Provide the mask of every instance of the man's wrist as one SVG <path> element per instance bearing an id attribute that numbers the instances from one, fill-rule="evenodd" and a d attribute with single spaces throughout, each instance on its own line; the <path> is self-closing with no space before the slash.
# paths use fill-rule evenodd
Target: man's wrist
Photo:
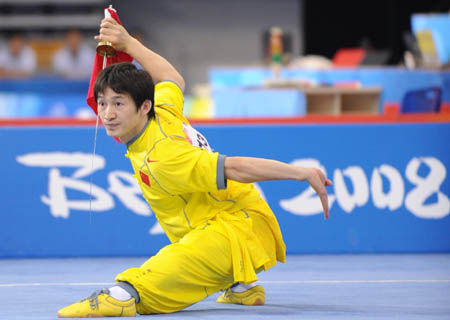
<path id="1" fill-rule="evenodd" d="M 298 172 L 297 179 L 299 181 L 307 181 L 310 175 L 310 170 L 308 168 L 304 167 L 296 167 Z"/>
<path id="2" fill-rule="evenodd" d="M 139 45 L 141 45 L 139 41 L 131 36 L 126 46 L 124 51 L 128 54 L 134 58 L 134 53 L 136 53 L 136 51 Z"/>

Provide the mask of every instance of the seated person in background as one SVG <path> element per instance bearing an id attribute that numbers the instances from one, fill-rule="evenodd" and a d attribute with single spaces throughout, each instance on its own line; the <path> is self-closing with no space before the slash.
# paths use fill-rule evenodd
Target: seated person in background
<path id="1" fill-rule="evenodd" d="M 8 39 L 7 45 L 0 47 L 0 77 L 30 77 L 36 69 L 36 56 L 31 47 L 27 45 L 24 34 L 16 32 L 12 34 Z"/>
<path id="2" fill-rule="evenodd" d="M 72 78 L 85 78 L 89 77 L 92 70 L 93 60 L 95 55 L 95 51 L 85 43 L 83 41 L 83 34 L 78 30 L 69 30 L 66 35 L 64 46 L 53 55 L 52 62 L 52 68 L 54 72 L 65 77 Z"/>

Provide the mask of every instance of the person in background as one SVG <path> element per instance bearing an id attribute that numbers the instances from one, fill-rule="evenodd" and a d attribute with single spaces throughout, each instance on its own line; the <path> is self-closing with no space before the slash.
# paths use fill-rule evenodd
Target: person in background
<path id="1" fill-rule="evenodd" d="M 33 50 L 27 43 L 24 34 L 17 32 L 8 37 L 7 46 L 0 46 L 0 77 L 6 77 L 19 78 L 28 77 L 32 75 L 36 69 L 36 56 Z"/>
<path id="2" fill-rule="evenodd" d="M 52 62 L 52 68 L 54 72 L 68 78 L 85 78 L 89 77 L 92 70 L 93 58 L 95 51 L 88 45 L 84 42 L 82 33 L 78 30 L 74 29 L 66 33 L 64 46 L 53 55 Z"/>

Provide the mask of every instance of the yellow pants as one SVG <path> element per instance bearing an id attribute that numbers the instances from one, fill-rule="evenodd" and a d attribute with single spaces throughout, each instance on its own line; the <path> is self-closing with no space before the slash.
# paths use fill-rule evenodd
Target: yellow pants
<path id="1" fill-rule="evenodd" d="M 276 219 L 267 204 L 262 200 L 250 208 L 234 213 L 220 213 L 213 219 L 203 226 L 195 228 L 177 242 L 166 246 L 138 268 L 131 268 L 118 275 L 115 281 L 126 281 L 133 285 L 138 292 L 141 300 L 137 305 L 137 311 L 141 314 L 166 313 L 175 312 L 202 300 L 212 294 L 229 287 L 235 282 L 251 283 L 257 280 L 256 273 L 262 270 L 266 270 L 275 264 L 276 260 L 284 262 L 285 258 L 285 249 Z"/>

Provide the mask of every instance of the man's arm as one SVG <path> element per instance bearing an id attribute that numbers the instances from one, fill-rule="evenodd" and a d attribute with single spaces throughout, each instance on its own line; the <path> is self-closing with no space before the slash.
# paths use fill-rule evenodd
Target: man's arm
<path id="1" fill-rule="evenodd" d="M 324 211 L 324 216 L 327 220 L 329 215 L 328 198 L 326 187 L 332 185 L 331 180 L 327 179 L 321 170 L 314 168 L 301 167 L 288 164 L 274 160 L 258 158 L 242 157 L 225 157 L 225 178 L 245 183 L 273 180 L 288 180 L 307 181 L 317 193 L 321 201 Z"/>
<path id="2" fill-rule="evenodd" d="M 106 18 L 102 20 L 100 27 L 100 34 L 94 37 L 98 41 L 108 41 L 112 43 L 113 47 L 117 50 L 125 52 L 137 60 L 152 77 L 155 83 L 165 80 L 170 80 L 174 82 L 184 91 L 185 85 L 184 79 L 172 65 L 164 58 L 146 47 L 137 40 L 128 34 L 128 33 L 124 27 L 111 18 Z"/>

